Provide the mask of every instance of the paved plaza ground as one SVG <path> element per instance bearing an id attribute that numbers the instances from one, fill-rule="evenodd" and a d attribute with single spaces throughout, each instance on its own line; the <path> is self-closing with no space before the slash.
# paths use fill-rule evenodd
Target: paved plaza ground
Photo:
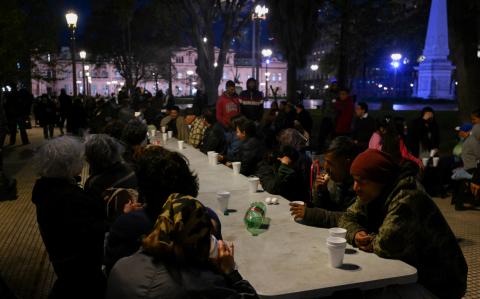
<path id="1" fill-rule="evenodd" d="M 31 193 L 35 180 L 35 176 L 32 169 L 31 159 L 35 149 L 42 143 L 42 133 L 39 128 L 29 130 L 31 144 L 26 146 L 18 146 L 8 147 L 5 151 L 5 168 L 7 173 L 15 177 L 18 181 L 18 199 L 14 201 L 0 201 L 0 275 L 20 299 L 35 299 L 46 298 L 55 277 L 37 227 L 34 205 L 31 202 Z M 443 213 L 460 242 L 461 247 L 467 260 L 469 268 L 467 298 L 480 298 L 480 211 L 470 211 L 456 212 L 450 204 L 450 198 L 434 198 L 435 201 Z"/>

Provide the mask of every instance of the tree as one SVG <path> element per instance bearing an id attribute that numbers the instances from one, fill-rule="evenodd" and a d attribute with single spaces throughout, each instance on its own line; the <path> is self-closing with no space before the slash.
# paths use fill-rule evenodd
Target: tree
<path id="1" fill-rule="evenodd" d="M 173 1 L 105 0 L 93 2 L 92 17 L 88 20 L 87 31 L 87 45 L 100 63 L 111 60 L 120 74 L 125 80 L 125 85 L 131 94 L 141 79 L 151 76 L 152 65 L 167 65 L 171 58 L 172 45 L 179 39 L 178 28 L 172 28 L 176 18 L 171 14 L 167 13 Z"/>
<path id="2" fill-rule="evenodd" d="M 253 5 L 251 1 L 245 0 L 182 0 L 183 9 L 187 16 L 189 21 L 191 38 L 198 51 L 197 73 L 202 81 L 209 104 L 213 104 L 216 100 L 218 96 L 218 87 L 223 75 L 223 69 L 232 40 L 239 35 L 242 28 L 247 24 L 250 19 Z M 223 25 L 223 30 L 220 35 L 220 39 L 216 42 L 214 26 L 219 24 Z M 218 55 L 215 54 L 215 45 L 218 45 Z"/>
<path id="3" fill-rule="evenodd" d="M 294 103 L 297 86 L 297 69 L 306 66 L 306 57 L 311 51 L 319 32 L 317 24 L 318 12 L 320 1 L 312 0 L 270 0 L 268 3 L 271 13 L 269 16 L 270 24 L 270 30 L 277 43 L 277 45 L 287 59 L 287 100 Z"/>
<path id="4" fill-rule="evenodd" d="M 468 119 L 471 112 L 475 109 L 480 108 L 480 58 L 478 54 L 480 42 L 480 2 L 473 0 L 456 2 L 450 1 L 448 3 L 451 51 L 453 60 L 456 67 L 456 72 L 458 84 L 457 89 L 458 102 L 461 115 L 464 120 Z"/>

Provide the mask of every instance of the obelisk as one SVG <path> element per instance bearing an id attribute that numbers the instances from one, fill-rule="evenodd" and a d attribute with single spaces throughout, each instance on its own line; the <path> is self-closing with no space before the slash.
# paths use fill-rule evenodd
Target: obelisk
<path id="1" fill-rule="evenodd" d="M 414 96 L 426 99 L 454 99 L 453 91 L 454 87 L 451 80 L 452 72 L 455 68 L 448 59 L 449 54 L 448 37 L 447 4 L 445 0 L 432 0 L 428 24 L 427 34 L 423 53 L 424 59 L 415 69 L 418 70 L 418 76 L 417 89 Z"/>

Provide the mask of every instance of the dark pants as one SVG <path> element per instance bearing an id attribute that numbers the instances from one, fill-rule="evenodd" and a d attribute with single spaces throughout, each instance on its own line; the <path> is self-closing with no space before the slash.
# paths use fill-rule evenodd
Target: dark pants
<path id="1" fill-rule="evenodd" d="M 452 196 L 452 203 L 454 203 L 456 209 L 461 209 L 464 207 L 464 203 L 473 203 L 474 201 L 474 197 L 470 189 L 470 180 L 462 180 L 458 181 L 454 181 L 454 190 Z M 471 174 L 475 173 L 475 169 L 468 169 L 467 172 Z"/>
<path id="2" fill-rule="evenodd" d="M 60 115 L 59 118 L 58 126 L 60 130 L 60 132 L 63 136 L 64 132 L 64 128 L 66 120 L 66 114 L 62 114 L 64 115 Z"/>
<path id="3" fill-rule="evenodd" d="M 54 129 L 54 125 L 52 124 L 45 124 L 43 127 L 44 138 L 46 139 L 53 138 Z"/>
<path id="4" fill-rule="evenodd" d="M 10 145 L 14 145 L 16 143 L 17 125 L 20 132 L 21 140 L 22 140 L 22 144 L 29 144 L 28 136 L 26 130 L 26 123 L 24 118 L 18 118 L 20 119 L 13 120 L 9 122 L 10 140 Z"/>

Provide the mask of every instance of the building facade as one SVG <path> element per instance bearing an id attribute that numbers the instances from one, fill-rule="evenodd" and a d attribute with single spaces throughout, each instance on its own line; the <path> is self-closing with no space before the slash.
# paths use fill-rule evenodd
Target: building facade
<path id="1" fill-rule="evenodd" d="M 49 54 L 43 55 L 32 61 L 32 93 L 36 96 L 43 94 L 59 94 L 61 89 L 65 89 L 69 95 L 73 93 L 72 67 L 69 47 L 63 47 L 59 54 Z M 196 72 L 197 50 L 193 47 L 185 47 L 175 52 L 172 58 L 173 72 L 172 88 L 174 96 L 190 96 L 196 93 L 197 88 L 201 88 L 201 81 Z M 118 92 L 126 82 L 112 63 L 95 64 L 87 59 L 84 61 L 86 94 L 105 96 Z M 286 90 L 287 64 L 272 57 L 268 64 L 263 63 L 260 69 L 259 89 L 265 93 L 267 84 L 274 89 L 278 88 L 278 96 L 285 96 Z M 235 81 L 240 87 L 245 88 L 246 82 L 252 75 L 252 67 L 236 60 L 234 51 L 227 52 L 222 79 L 219 85 L 219 95 L 224 89 L 225 83 L 229 80 Z M 139 82 L 138 86 L 155 94 L 157 87 L 165 93 L 168 88 L 168 81 L 160 78 L 155 82 L 153 75 Z M 82 60 L 77 56 L 76 75 L 77 93 L 84 94 L 84 78 L 82 70 Z M 219 49 L 215 49 L 218 56 Z"/>

